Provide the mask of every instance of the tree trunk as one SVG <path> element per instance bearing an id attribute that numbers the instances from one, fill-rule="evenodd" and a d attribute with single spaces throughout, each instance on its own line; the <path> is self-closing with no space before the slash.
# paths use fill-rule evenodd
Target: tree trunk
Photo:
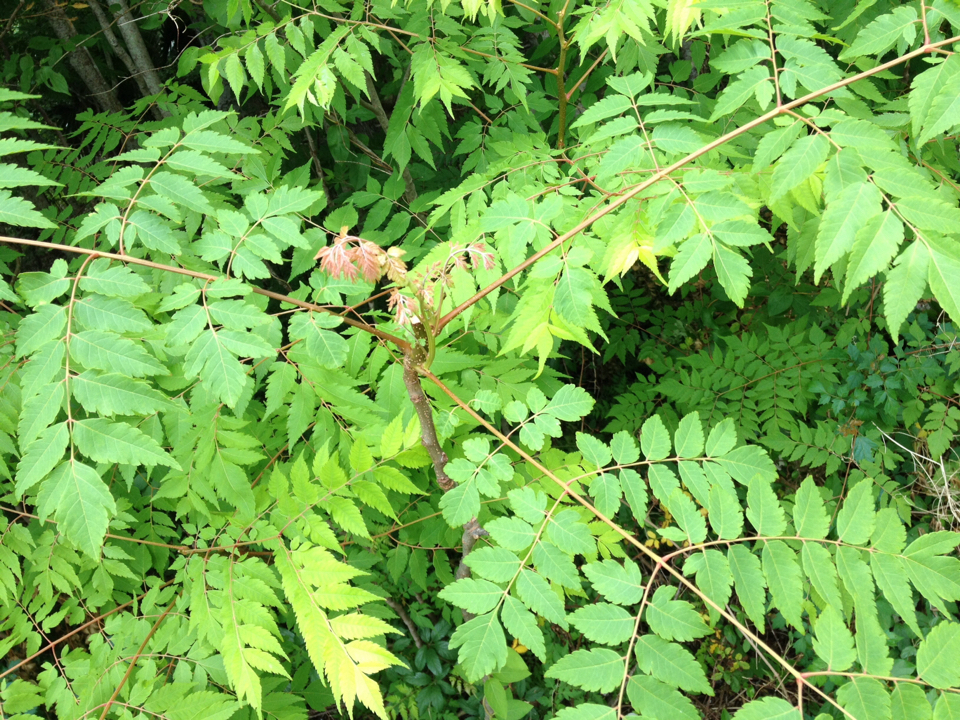
<path id="1" fill-rule="evenodd" d="M 107 41 L 114 53 L 126 67 L 131 77 L 137 84 L 142 96 L 146 97 L 153 94 L 146 82 L 145 78 L 113 30 L 113 26 L 117 21 L 108 15 L 96 0 L 88 0 L 88 4 L 96 17 Z"/>
<path id="2" fill-rule="evenodd" d="M 93 59 L 92 55 L 86 47 L 79 45 L 66 56 L 71 66 L 84 83 L 89 93 L 102 112 L 120 112 L 124 109 L 113 89 L 106 81 Z M 64 41 L 73 41 L 77 32 L 72 22 L 55 0 L 43 0 L 48 12 L 46 16 L 57 37 Z"/>
<path id="3" fill-rule="evenodd" d="M 120 7 L 120 11 L 117 15 L 117 22 L 120 32 L 123 37 L 130 56 L 136 68 L 135 73 L 141 75 L 151 95 L 157 95 L 162 92 L 163 86 L 132 13 L 126 0 L 115 0 Z M 167 117 L 170 113 L 161 108 L 160 112 Z"/>

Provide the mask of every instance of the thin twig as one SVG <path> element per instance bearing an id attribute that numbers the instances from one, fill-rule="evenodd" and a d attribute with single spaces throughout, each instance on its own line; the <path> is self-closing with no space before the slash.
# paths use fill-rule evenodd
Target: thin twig
<path id="1" fill-rule="evenodd" d="M 136 653 L 131 659 L 130 663 L 125 673 L 115 689 L 111 697 L 105 705 L 101 714 L 99 720 L 104 720 L 108 712 L 132 673 L 135 666 L 149 641 L 159 628 L 162 622 L 174 607 L 178 596 L 176 594 L 170 604 L 158 618 L 144 639 Z"/>
<path id="2" fill-rule="evenodd" d="M 407 628 L 415 645 L 419 649 L 424 647 L 424 643 L 420 637 L 417 628 L 409 614 L 402 604 L 390 598 L 383 598 L 384 603 L 394 610 Z"/>

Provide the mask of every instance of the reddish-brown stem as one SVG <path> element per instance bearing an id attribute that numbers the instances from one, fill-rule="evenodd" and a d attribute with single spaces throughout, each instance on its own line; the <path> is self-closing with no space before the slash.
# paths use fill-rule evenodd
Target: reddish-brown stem
<path id="1" fill-rule="evenodd" d="M 841 80 L 774 109 L 707 144 L 667 167 L 663 168 L 612 201 L 606 206 L 561 235 L 541 250 L 478 292 L 442 317 L 436 329 L 438 333 L 451 321 L 468 308 L 525 270 L 545 256 L 591 226 L 597 221 L 637 196 L 645 190 L 680 168 L 726 143 L 773 119 L 787 111 L 792 110 L 826 94 L 926 54 L 933 52 L 942 47 L 960 41 L 960 35 L 935 43 L 927 43 L 916 50 L 853 76 Z"/>
<path id="2" fill-rule="evenodd" d="M 157 619 L 138 649 L 136 653 L 131 659 L 130 663 L 125 673 L 115 689 L 112 696 L 105 705 L 99 720 L 104 720 L 110 708 L 116 699 L 132 673 L 135 666 L 149 641 L 156 632 L 163 621 L 173 608 L 178 597 L 175 594 L 174 598 L 166 609 Z"/>
<path id="3" fill-rule="evenodd" d="M 122 254 L 27 239 L 0 236 L 0 242 L 39 247 L 66 252 L 96 256 L 170 272 L 209 281 L 216 281 L 224 278 L 209 274 L 154 262 Z M 322 312 L 339 316 L 333 309 L 260 288 L 250 285 L 251 291 L 260 295 L 315 312 Z M 343 317 L 342 321 L 346 324 L 360 329 L 384 340 L 394 343 L 404 352 L 410 344 L 403 339 L 382 331 L 365 323 Z"/>

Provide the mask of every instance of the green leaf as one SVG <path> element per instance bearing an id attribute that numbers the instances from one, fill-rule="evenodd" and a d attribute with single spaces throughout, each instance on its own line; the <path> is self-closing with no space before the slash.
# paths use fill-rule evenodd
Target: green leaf
<path id="1" fill-rule="evenodd" d="M 636 442 L 632 436 L 625 431 L 619 431 L 612 436 L 611 443 L 611 449 L 614 460 L 621 465 L 626 465 L 636 462 L 640 456 L 639 450 Z"/>
<path id="2" fill-rule="evenodd" d="M 878 552 L 871 555 L 870 566 L 878 587 L 893 608 L 917 637 L 922 637 L 915 610 L 915 602 L 906 572 L 901 561 L 897 557 Z"/>
<path id="3" fill-rule="evenodd" d="M 150 177 L 150 185 L 156 192 L 172 202 L 183 206 L 189 209 L 202 214 L 213 214 L 214 210 L 198 187 L 184 177 L 163 171 L 159 171 Z M 185 139 L 183 144 L 188 144 Z"/>
<path id="4" fill-rule="evenodd" d="M 713 244 L 706 233 L 699 233 L 680 244 L 677 254 L 671 263 L 670 270 L 668 290 L 671 293 L 675 292 L 680 286 L 698 274 L 707 264 L 711 258 L 713 251 Z"/>
<path id="5" fill-rule="evenodd" d="M 580 450 L 585 460 L 598 468 L 603 468 L 609 463 L 612 457 L 610 448 L 604 443 L 592 435 L 580 432 L 576 432 L 576 438 L 577 446 Z"/>
<path id="6" fill-rule="evenodd" d="M 42 518 L 53 514 L 60 530 L 72 542 L 90 557 L 99 559 L 110 517 L 117 512 L 115 501 L 107 486 L 92 467 L 73 460 L 68 460 L 57 467 L 41 487 L 38 502 L 38 511 Z"/>
<path id="7" fill-rule="evenodd" d="M 879 717 L 884 718 L 890 717 L 891 711 L 890 697 L 883 685 L 876 679 L 869 677 L 857 677 L 842 686 L 837 693 L 837 698 L 843 708 L 856 720 L 872 720 Z"/>
<path id="8" fill-rule="evenodd" d="M 712 485 L 709 492 L 707 508 L 711 527 L 720 539 L 734 539 L 739 537 L 743 528 L 743 515 L 740 504 L 736 497 L 718 485 Z"/>
<path id="9" fill-rule="evenodd" d="M 638 472 L 628 468 L 620 471 L 619 476 L 621 486 L 623 490 L 625 499 L 629 505 L 634 518 L 639 522 L 643 522 L 647 512 L 648 496 L 646 484 Z"/>
<path id="10" fill-rule="evenodd" d="M 761 699 L 751 701 L 742 706 L 733 716 L 733 720 L 802 720 L 799 710 L 785 700 L 775 697 L 766 697 Z"/>
<path id="11" fill-rule="evenodd" d="M 560 549 L 569 554 L 581 554 L 588 555 L 594 553 L 596 549 L 596 542 L 591 534 L 587 525 L 580 521 L 580 514 L 574 510 L 569 509 L 561 511 L 552 517 L 547 527 L 547 535 Z"/>
<path id="12" fill-rule="evenodd" d="M 491 611 L 504 595 L 503 590 L 489 581 L 481 579 L 463 578 L 447 586 L 439 593 L 439 597 L 462 608 L 475 615 L 483 614 Z"/>
<path id="13" fill-rule="evenodd" d="M 846 303 L 852 291 L 881 271 L 886 269 L 890 264 L 905 236 L 902 222 L 889 210 L 871 218 L 857 233 L 855 241 L 851 250 L 843 293 L 842 302 Z"/>
<path id="14" fill-rule="evenodd" d="M 16 478 L 16 495 L 20 497 L 48 475 L 58 464 L 62 458 L 70 439 L 67 422 L 61 422 L 45 429 L 34 442 L 26 447 L 19 463 Z"/>
<path id="15" fill-rule="evenodd" d="M 635 617 L 619 606 L 606 603 L 596 603 L 582 607 L 569 616 L 570 623 L 585 636 L 592 641 L 609 645 L 618 645 L 628 641 L 633 634 L 635 625 Z"/>
<path id="16" fill-rule="evenodd" d="M 70 338 L 69 347 L 71 359 L 88 369 L 96 369 L 136 377 L 155 375 L 167 375 L 169 371 L 143 348 L 127 338 L 95 330 L 87 330 L 75 334 Z"/>
<path id="17" fill-rule="evenodd" d="M 955 278 L 960 277 L 960 251 L 957 247 L 957 242 L 930 238 L 930 258 L 928 266 L 928 282 L 939 303 L 955 321 L 960 321 L 960 288 Z"/>
<path id="18" fill-rule="evenodd" d="M 960 686 L 960 665 L 956 662 L 960 654 L 960 624 L 943 620 L 932 629 L 920 644 L 917 653 L 917 672 L 920 678 L 934 687 L 945 689 Z"/>
<path id="19" fill-rule="evenodd" d="M 699 413 L 695 412 L 681 418 L 674 440 L 677 456 L 683 458 L 695 458 L 700 456 L 704 448 L 704 435 L 700 419 Z"/>
<path id="20" fill-rule="evenodd" d="M 444 518 L 451 527 L 460 527 L 477 515 L 480 509 L 479 493 L 475 482 L 466 482 L 458 485 L 445 493 L 440 501 L 440 507 Z"/>
<path id="21" fill-rule="evenodd" d="M 201 152 L 246 155 L 254 155 L 259 154 L 259 150 L 249 146 L 233 138 L 211 130 L 195 130 L 186 134 L 181 141 L 184 146 Z"/>
<path id="22" fill-rule="evenodd" d="M 594 400 L 583 388 L 573 385 L 563 385 L 542 411 L 561 421 L 576 421 L 590 413 L 594 405 Z"/>
<path id="23" fill-rule="evenodd" d="M 746 548 L 741 545 L 731 545 L 727 554 L 731 572 L 738 597 L 747 615 L 757 628 L 762 632 L 764 627 L 764 619 L 766 615 L 766 581 L 762 572 L 760 560 Z"/>
<path id="24" fill-rule="evenodd" d="M 873 496 L 873 482 L 866 478 L 854 486 L 849 492 L 837 516 L 837 530 L 838 538 L 844 542 L 856 545 L 866 544 L 874 530 L 876 517 L 874 508 L 875 504 Z"/>
<path id="25" fill-rule="evenodd" d="M 504 625 L 509 632 L 536 655 L 541 661 L 545 661 L 546 653 L 543 634 L 537 623 L 536 616 L 524 607 L 519 600 L 507 595 L 504 599 L 504 603 L 501 615 Z"/>
<path id="26" fill-rule="evenodd" d="M 517 517 L 502 517 L 485 523 L 484 528 L 501 547 L 517 552 L 524 550 L 532 545 L 536 537 L 536 532 L 530 524 Z"/>
<path id="27" fill-rule="evenodd" d="M 812 476 L 807 476 L 801 484 L 796 494 L 793 512 L 793 518 L 798 538 L 825 539 L 830 526 L 830 519 L 826 512 L 823 499 Z"/>
<path id="28" fill-rule="evenodd" d="M 767 453 L 760 447 L 756 445 L 744 445 L 717 458 L 716 462 L 731 476 L 736 480 L 745 485 L 749 485 L 755 476 L 759 475 L 762 480 L 772 483 L 777 477 L 776 467 Z"/>
<path id="29" fill-rule="evenodd" d="M 689 602 L 670 599 L 676 592 L 676 588 L 665 585 L 657 588 L 650 603 L 647 607 L 645 618 L 651 630 L 656 634 L 666 640 L 690 641 L 708 634 L 710 630 L 701 617 Z"/>
<path id="30" fill-rule="evenodd" d="M 553 591 L 547 581 L 537 573 L 525 569 L 521 571 L 516 583 L 516 589 L 520 598 L 529 609 L 550 622 L 558 624 L 563 629 L 567 629 L 567 622 L 561 597 Z"/>
<path id="31" fill-rule="evenodd" d="M 666 684 L 688 692 L 703 693 L 712 696 L 714 692 L 707 680 L 704 670 L 690 652 L 676 643 L 668 642 L 657 636 L 648 634 L 638 637 L 635 650 L 639 669 Z"/>
<path id="32" fill-rule="evenodd" d="M 162 465 L 176 469 L 181 469 L 179 464 L 159 446 L 155 440 L 139 429 L 122 422 L 111 422 L 97 417 L 75 422 L 73 428 L 73 438 L 79 450 L 96 462 L 117 463 L 136 465 Z"/>
<path id="33" fill-rule="evenodd" d="M 797 629 L 802 629 L 801 610 L 803 599 L 803 592 L 800 567 L 795 553 L 782 540 L 765 541 L 762 553 L 763 572 L 772 597 L 774 606 L 780 610 L 786 620 Z"/>
<path id="34" fill-rule="evenodd" d="M 756 476 L 749 482 L 747 496 L 748 506 L 745 514 L 756 530 L 757 535 L 772 537 L 781 536 L 785 531 L 786 524 L 783 510 L 770 483 Z"/>
<path id="35" fill-rule="evenodd" d="M 87 371 L 72 379 L 70 387 L 74 395 L 87 412 L 109 416 L 118 415 L 150 415 L 161 409 L 170 409 L 172 405 L 167 397 L 145 382 L 117 374 Z"/>
<path id="36" fill-rule="evenodd" d="M 720 243 L 714 245 L 713 261 L 720 282 L 730 299 L 740 307 L 742 307 L 750 287 L 749 279 L 753 274 L 748 262 L 737 252 Z"/>
<path id="37" fill-rule="evenodd" d="M 671 447 L 670 436 L 660 416 L 654 415 L 646 419 L 641 429 L 640 442 L 641 449 L 646 460 L 651 461 L 662 460 L 670 455 Z"/>
<path id="38" fill-rule="evenodd" d="M 943 692 L 937 701 L 934 711 L 933 720 L 957 720 L 960 716 L 960 698 L 955 694 Z"/>
<path id="39" fill-rule="evenodd" d="M 707 439 L 705 449 L 706 457 L 715 458 L 726 455 L 729 451 L 733 449 L 736 443 L 736 431 L 734 423 L 732 419 L 726 418 L 712 428 Z"/>
<path id="40" fill-rule="evenodd" d="M 907 683 L 896 683 L 891 693 L 892 720 L 932 720 L 932 710 L 923 689 L 915 684 Z"/>
<path id="41" fill-rule="evenodd" d="M 621 605 L 632 605 L 639 602 L 643 596 L 645 588 L 641 572 L 635 563 L 627 559 L 621 563 L 612 559 L 589 563 L 583 566 L 583 572 L 596 590 L 611 602 Z"/>
<path id="42" fill-rule="evenodd" d="M 21 198 L 13 196 L 10 190 L 0 190 L 0 223 L 20 227 L 43 228 L 55 228 L 54 224 L 38 211 L 34 207 L 31 203 Z"/>
<path id="43" fill-rule="evenodd" d="M 949 129 L 950 125 L 945 123 L 956 122 L 956 116 L 946 114 L 952 102 L 956 102 L 957 95 L 955 91 L 957 79 L 960 74 L 960 63 L 951 56 L 913 78 L 909 98 L 909 107 L 912 124 L 912 134 L 917 137 L 917 145 L 922 145 L 936 135 Z"/>
<path id="44" fill-rule="evenodd" d="M 801 558 L 804 571 L 813 586 L 829 606 L 840 609 L 842 604 L 838 583 L 838 577 L 834 561 L 828 550 L 818 543 L 810 542 L 805 542 L 801 550 Z"/>
<path id="45" fill-rule="evenodd" d="M 690 700 L 674 688 L 653 677 L 642 675 L 634 675 L 627 685 L 627 694 L 635 710 L 651 718 L 675 720 L 697 720 L 701 717 Z"/>
<path id="46" fill-rule="evenodd" d="M 459 626 L 449 640 L 449 647 L 460 648 L 459 661 L 468 679 L 475 681 L 503 666 L 507 658 L 507 648 L 505 636 L 495 613 L 488 613 L 474 618 Z"/>
<path id="47" fill-rule="evenodd" d="M 830 146 L 827 138 L 820 134 L 815 134 L 803 137 L 796 141 L 790 149 L 786 151 L 774 168 L 771 187 L 771 200 L 776 201 L 798 186 L 814 173 L 820 165 L 826 161 Z"/>
<path id="48" fill-rule="evenodd" d="M 560 680 L 587 691 L 608 693 L 619 687 L 624 676 L 624 661 L 619 652 L 603 648 L 578 650 L 562 658 L 551 666 L 545 673 L 545 677 Z"/>
<path id="49" fill-rule="evenodd" d="M 912 42 L 916 32 L 915 24 L 917 20 L 917 12 L 913 7 L 903 6 L 895 8 L 892 12 L 879 16 L 859 32 L 853 44 L 841 53 L 841 60 L 868 55 L 875 55 L 879 56 L 898 42 L 901 37 L 905 37 L 908 43 Z"/>
<path id="50" fill-rule="evenodd" d="M 756 93 L 759 86 L 766 85 L 772 82 L 769 71 L 766 66 L 758 65 L 744 72 L 722 92 L 716 104 L 709 120 L 712 122 L 723 116 L 732 112 L 737 109 Z"/>
<path id="51" fill-rule="evenodd" d="M 881 213 L 881 193 L 872 182 L 860 182 L 845 187 L 836 199 L 828 204 L 821 219 L 815 247 L 815 268 L 814 280 L 818 283 L 824 271 L 853 249 L 857 237 L 871 219 Z"/>
<path id="52" fill-rule="evenodd" d="M 851 666 L 857 657 L 854 647 L 854 640 L 839 611 L 832 606 L 828 606 L 820 615 L 815 624 L 815 637 L 813 641 L 813 646 L 816 653 L 827 665 L 828 669 L 837 672 L 843 672 Z"/>
<path id="53" fill-rule="evenodd" d="M 883 290 L 884 310 L 888 328 L 894 339 L 897 340 L 900 328 L 908 315 L 915 307 L 927 285 L 928 269 L 930 253 L 925 244 L 918 241 L 912 241 L 894 261 L 894 267 L 887 271 Z"/>
<path id="54" fill-rule="evenodd" d="M 615 708 L 605 705 L 601 705 L 588 703 L 583 703 L 575 706 L 565 707 L 558 711 L 556 715 L 554 716 L 555 720 L 616 720 L 616 712 Z"/>

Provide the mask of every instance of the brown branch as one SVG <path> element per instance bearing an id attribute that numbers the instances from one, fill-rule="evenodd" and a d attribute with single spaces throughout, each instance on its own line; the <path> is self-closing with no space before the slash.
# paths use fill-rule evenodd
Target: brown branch
<path id="1" fill-rule="evenodd" d="M 736 129 L 725 134 L 667 167 L 663 168 L 575 226 L 555 239 L 551 243 L 443 316 L 435 329 L 438 333 L 450 322 L 464 311 L 557 248 L 591 226 L 600 219 L 637 196 L 645 190 L 677 170 L 703 155 L 788 111 L 801 106 L 821 96 L 921 56 L 935 51 L 944 46 L 960 41 L 960 35 L 945 40 L 924 45 L 916 50 L 853 76 L 834 83 L 774 109 Z"/>
<path id="2" fill-rule="evenodd" d="M 118 253 L 114 253 L 48 242 L 0 236 L 0 242 L 39 247 L 66 252 L 89 255 L 96 255 L 100 257 L 170 272 L 208 281 L 223 280 L 223 277 L 154 262 Z M 330 308 L 301 300 L 254 286 L 248 285 L 254 293 L 308 310 L 341 316 Z M 365 323 L 342 317 L 344 323 L 362 330 L 382 339 L 393 343 L 404 352 L 411 346 L 406 340 L 385 332 Z"/>
<path id="3" fill-rule="evenodd" d="M 443 451 L 437 435 L 430 402 L 423 390 L 419 374 L 427 354 L 424 345 L 416 344 L 408 347 L 403 360 L 403 380 L 421 425 L 421 443 L 430 455 L 440 488 L 446 492 L 457 485 L 444 471 L 449 458 Z M 420 323 L 414 323 L 414 329 L 418 339 L 422 340 L 425 333 L 430 332 Z"/>
<path id="4" fill-rule="evenodd" d="M 414 643 L 418 649 L 424 647 L 424 643 L 420 637 L 416 626 L 412 620 L 409 614 L 402 604 L 390 598 L 383 598 L 383 600 L 389 607 L 395 611 L 409 631 Z"/>

